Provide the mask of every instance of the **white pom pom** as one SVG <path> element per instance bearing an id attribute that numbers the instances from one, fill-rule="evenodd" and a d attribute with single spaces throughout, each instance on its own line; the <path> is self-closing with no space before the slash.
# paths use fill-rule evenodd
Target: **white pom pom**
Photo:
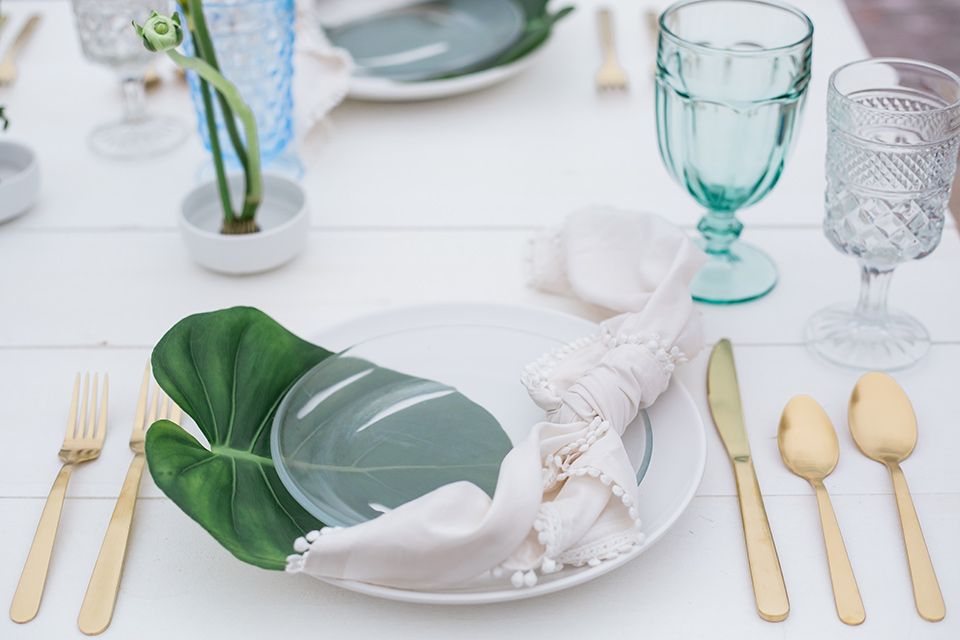
<path id="1" fill-rule="evenodd" d="M 588 474 L 592 477 L 596 478 L 600 476 L 600 471 L 598 468 L 592 467 L 588 469 Z"/>
<path id="2" fill-rule="evenodd" d="M 306 542 L 312 543 L 316 541 L 321 536 L 320 531 L 314 530 L 309 532 L 305 536 Z"/>
<path id="3" fill-rule="evenodd" d="M 307 540 L 303 537 L 298 537 L 294 542 L 293 546 L 295 551 L 302 553 L 308 550 L 310 546 Z"/>
<path id="4" fill-rule="evenodd" d="M 623 496 L 624 492 L 623 488 L 618 485 L 614 485 L 612 489 L 613 494 L 618 497 Z"/>
<path id="5" fill-rule="evenodd" d="M 491 575 L 495 578 L 501 578 L 503 574 L 503 568 L 498 566 L 498 567 L 493 568 L 491 571 Z"/>
<path id="6" fill-rule="evenodd" d="M 511 584 L 516 588 L 521 588 L 524 584 L 524 576 L 522 571 L 516 571 L 511 577 Z"/>
<path id="7" fill-rule="evenodd" d="M 553 559 L 549 558 L 545 558 L 542 562 L 541 568 L 543 573 L 547 574 L 552 573 L 556 571 L 556 563 Z"/>
<path id="8" fill-rule="evenodd" d="M 601 474 L 599 479 L 603 485 L 608 486 L 611 484 L 612 480 L 610 477 L 605 474 Z"/>
<path id="9" fill-rule="evenodd" d="M 600 565 L 602 561 L 598 558 L 591 558 L 588 562 L 587 564 L 591 567 L 595 567 Z"/>
<path id="10" fill-rule="evenodd" d="M 528 571 L 524 576 L 524 585 L 527 587 L 532 587 L 537 584 L 538 578 L 534 571 Z"/>

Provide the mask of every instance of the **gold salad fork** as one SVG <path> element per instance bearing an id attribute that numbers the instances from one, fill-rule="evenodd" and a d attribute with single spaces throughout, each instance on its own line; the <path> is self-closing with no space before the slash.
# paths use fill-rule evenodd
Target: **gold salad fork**
<path id="1" fill-rule="evenodd" d="M 146 431 L 155 420 L 166 419 L 179 424 L 181 415 L 180 409 L 155 385 L 148 412 L 148 392 L 150 384 L 150 367 L 148 363 L 143 379 L 133 428 L 130 440 L 130 447 L 134 454 L 103 541 L 78 618 L 78 625 L 83 634 L 94 635 L 103 632 L 110 624 L 115 606 L 142 474 L 145 465 L 144 444 Z"/>
<path id="2" fill-rule="evenodd" d="M 39 609 L 70 475 L 77 464 L 99 457 L 105 438 L 108 397 L 108 377 L 104 375 L 102 396 L 100 402 L 99 416 L 96 412 L 98 377 L 94 375 L 92 393 L 89 387 L 89 374 L 84 375 L 82 404 L 78 414 L 78 405 L 80 401 L 80 375 L 78 372 L 74 387 L 65 437 L 58 456 L 64 463 L 53 485 L 42 513 L 10 610 L 11 619 L 18 623 L 27 623 L 35 617 Z"/>
<path id="3" fill-rule="evenodd" d="M 623 91 L 627 90 L 627 77 L 625 72 L 619 64 L 614 43 L 612 13 L 607 9 L 599 9 L 597 15 L 604 61 L 596 76 L 595 81 L 598 91 L 605 91 L 610 90 Z"/>

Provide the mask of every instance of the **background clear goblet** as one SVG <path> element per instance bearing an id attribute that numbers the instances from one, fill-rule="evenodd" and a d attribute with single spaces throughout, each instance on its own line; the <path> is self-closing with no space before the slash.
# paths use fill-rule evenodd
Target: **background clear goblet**
<path id="1" fill-rule="evenodd" d="M 735 303 L 753 299 L 768 293 L 778 281 L 775 263 L 761 251 L 737 241 L 743 226 L 735 217 L 737 211 L 762 199 L 778 181 L 794 137 L 810 75 L 813 27 L 808 17 L 797 9 L 769 0 L 689 0 L 670 6 L 661 16 L 657 63 L 656 105 L 660 154 L 671 176 L 709 211 L 699 223 L 700 245 L 711 258 L 691 283 L 690 292 L 696 300 L 715 303 Z"/>
<path id="2" fill-rule="evenodd" d="M 172 150 L 185 139 L 186 129 L 178 120 L 147 115 L 145 104 L 144 72 L 155 55 L 144 47 L 131 22 L 135 20 L 142 25 L 154 10 L 171 16 L 175 4 L 170 0 L 72 0 L 73 7 L 83 52 L 87 59 L 111 68 L 119 75 L 123 92 L 123 113 L 122 120 L 101 125 L 94 129 L 89 138 L 91 149 L 104 156 L 124 159 L 154 156 Z"/>
<path id="3" fill-rule="evenodd" d="M 857 305 L 830 307 L 815 314 L 806 325 L 806 340 L 813 350 L 834 363 L 864 369 L 892 370 L 910 365 L 927 353 L 930 335 L 918 321 L 905 313 L 888 311 L 887 296 L 893 270 L 899 263 L 925 257 L 939 245 L 960 145 L 960 78 L 951 72 L 927 63 L 902 59 L 880 58 L 847 64 L 833 72 L 828 87 L 828 140 L 826 164 L 825 234 L 837 250 L 857 258 L 861 269 L 861 289 Z"/>

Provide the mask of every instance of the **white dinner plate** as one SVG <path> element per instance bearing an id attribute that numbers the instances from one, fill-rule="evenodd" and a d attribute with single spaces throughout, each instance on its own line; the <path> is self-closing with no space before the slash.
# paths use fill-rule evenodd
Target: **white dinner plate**
<path id="1" fill-rule="evenodd" d="M 456 77 L 418 82 L 401 82 L 383 78 L 364 76 L 353 76 L 350 80 L 348 97 L 352 99 L 373 102 L 411 102 L 437 99 L 462 95 L 483 89 L 503 82 L 518 75 L 534 63 L 543 53 L 547 45 L 546 41 L 532 52 L 511 63 Z"/>
<path id="2" fill-rule="evenodd" d="M 557 573 L 540 576 L 536 586 L 518 589 L 511 585 L 509 575 L 498 579 L 486 575 L 452 589 L 426 591 L 398 589 L 345 580 L 326 580 L 331 583 L 353 591 L 393 600 L 434 604 L 477 604 L 517 600 L 551 593 L 589 581 L 623 565 L 648 549 L 661 538 L 679 518 L 694 496 L 701 481 L 706 459 L 706 438 L 702 418 L 689 392 L 674 378 L 667 391 L 647 410 L 653 431 L 653 451 L 649 467 L 640 485 L 638 509 L 645 538 L 641 544 L 614 559 L 605 561 L 594 567 L 567 567 Z M 322 331 L 312 336 L 312 340 L 327 349 L 338 351 L 369 339 L 403 330 L 435 326 L 459 325 L 509 328 L 560 341 L 565 343 L 597 332 L 597 325 L 581 318 L 545 310 L 486 304 L 448 304 L 404 308 L 363 317 Z M 516 371 L 518 387 L 521 371 Z M 532 361 L 541 354 L 533 354 Z"/>

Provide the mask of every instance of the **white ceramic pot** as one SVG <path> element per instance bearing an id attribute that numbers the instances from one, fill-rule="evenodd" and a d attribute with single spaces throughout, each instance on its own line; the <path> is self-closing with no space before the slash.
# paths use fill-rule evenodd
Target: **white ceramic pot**
<path id="1" fill-rule="evenodd" d="M 28 147 L 12 142 L 0 142 L 0 222 L 14 218 L 26 212 L 35 201 L 39 192 L 40 174 L 38 163 L 35 155 Z"/>
<path id="2" fill-rule="evenodd" d="M 180 226 L 183 239 L 192 258 L 208 269 L 229 275 L 245 275 L 271 270 L 288 262 L 300 253 L 307 242 L 309 226 L 309 211 L 304 191 L 298 183 L 281 176 L 263 175 L 263 198 L 256 217 L 260 231 L 252 234 L 228 235 L 220 233 L 222 218 L 220 202 L 215 181 L 203 183 L 188 194 L 181 207 Z M 242 197 L 243 183 L 242 176 L 231 176 L 232 202 L 237 203 Z"/>

